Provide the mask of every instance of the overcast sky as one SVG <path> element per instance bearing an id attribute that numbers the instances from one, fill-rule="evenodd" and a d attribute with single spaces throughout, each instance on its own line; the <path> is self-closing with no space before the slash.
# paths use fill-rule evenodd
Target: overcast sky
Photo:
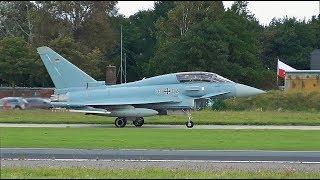
<path id="1" fill-rule="evenodd" d="M 299 19 L 304 19 L 309 20 L 314 15 L 319 15 L 319 1 L 249 1 L 248 5 L 248 9 L 252 12 L 262 25 L 268 25 L 270 21 L 274 18 L 272 17 L 281 18 L 287 15 L 289 17 L 296 17 Z M 128 17 L 141 10 L 153 9 L 154 5 L 153 4 L 154 1 L 118 1 L 118 12 Z M 225 8 L 228 8 L 232 5 L 233 1 L 223 1 Z"/>

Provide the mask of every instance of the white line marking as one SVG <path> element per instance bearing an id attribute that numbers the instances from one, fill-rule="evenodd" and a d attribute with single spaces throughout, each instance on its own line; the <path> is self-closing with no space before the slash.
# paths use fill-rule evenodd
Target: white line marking
<path id="1" fill-rule="evenodd" d="M 8 148 L 0 147 L 0 150 L 67 150 L 86 151 L 156 151 L 175 152 L 249 152 L 276 153 L 295 153 L 293 152 L 300 153 L 320 153 L 320 151 L 306 151 L 288 150 L 284 151 L 276 150 L 252 150 L 248 149 L 240 150 L 225 150 L 221 149 L 215 150 L 211 150 L 193 149 L 194 150 L 188 149 L 84 149 L 64 148 Z"/>
<path id="2" fill-rule="evenodd" d="M 74 161 L 78 162 L 87 161 L 93 161 L 112 162 L 182 162 L 201 163 L 278 163 L 283 164 L 281 163 L 300 164 L 320 164 L 320 162 L 299 161 L 226 161 L 206 160 L 137 160 L 117 159 L 29 159 L 9 158 L 7 159 L 2 159 L 0 160 L 19 161 L 23 160 L 30 161 Z"/>
<path id="3" fill-rule="evenodd" d="M 263 130 L 271 129 L 296 130 L 320 130 L 320 126 L 300 126 L 278 125 L 198 125 L 193 128 L 194 129 L 265 129 Z M 114 128 L 114 125 L 110 124 L 45 124 L 25 123 L 0 123 L 0 127 L 38 127 L 59 128 L 64 128 L 68 127 L 75 128 L 84 128 L 88 127 L 103 128 Z M 143 128 L 158 129 L 160 128 L 165 129 L 190 129 L 183 125 L 157 125 L 147 124 L 143 126 Z M 126 128 L 134 128 L 134 126 L 129 126 Z"/>

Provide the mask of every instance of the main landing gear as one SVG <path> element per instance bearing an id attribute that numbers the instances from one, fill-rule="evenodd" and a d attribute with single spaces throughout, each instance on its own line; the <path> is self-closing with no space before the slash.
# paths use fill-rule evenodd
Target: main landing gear
<path id="1" fill-rule="evenodd" d="M 134 121 L 133 119 L 133 124 L 137 127 L 141 127 L 144 123 L 144 118 L 142 117 L 137 117 Z"/>
<path id="2" fill-rule="evenodd" d="M 115 126 L 119 128 L 125 127 L 128 118 L 126 117 L 120 117 L 116 118 L 115 122 Z M 144 123 L 144 118 L 142 117 L 137 117 L 133 119 L 133 124 L 137 127 L 141 127 Z"/>
<path id="3" fill-rule="evenodd" d="M 185 123 L 188 128 L 192 128 L 194 125 L 194 124 L 192 120 L 191 111 L 189 110 L 185 110 L 187 111 L 183 111 L 188 115 L 188 121 Z"/>
<path id="4" fill-rule="evenodd" d="M 115 126 L 119 128 L 125 127 L 125 126 L 127 122 L 127 118 L 125 117 L 120 117 L 116 118 L 115 122 Z"/>

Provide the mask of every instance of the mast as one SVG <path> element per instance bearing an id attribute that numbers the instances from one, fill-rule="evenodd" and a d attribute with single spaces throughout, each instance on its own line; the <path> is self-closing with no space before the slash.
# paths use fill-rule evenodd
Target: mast
<path id="1" fill-rule="evenodd" d="M 127 73 L 126 68 L 126 53 L 123 55 L 125 55 L 124 60 L 124 72 L 125 84 L 126 82 L 126 77 Z"/>
<path id="2" fill-rule="evenodd" d="M 121 56 L 120 69 L 120 84 L 122 84 L 122 71 L 123 73 L 122 64 L 122 24 L 121 27 Z"/>

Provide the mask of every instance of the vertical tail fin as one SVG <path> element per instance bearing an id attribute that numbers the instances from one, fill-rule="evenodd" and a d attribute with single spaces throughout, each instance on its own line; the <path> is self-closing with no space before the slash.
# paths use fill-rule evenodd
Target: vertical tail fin
<path id="1" fill-rule="evenodd" d="M 89 83 L 96 83 L 97 81 L 77 67 L 61 56 L 50 48 L 45 46 L 37 48 L 37 50 L 50 76 L 56 88 L 59 89 L 75 87 L 86 87 L 88 82 Z"/>

